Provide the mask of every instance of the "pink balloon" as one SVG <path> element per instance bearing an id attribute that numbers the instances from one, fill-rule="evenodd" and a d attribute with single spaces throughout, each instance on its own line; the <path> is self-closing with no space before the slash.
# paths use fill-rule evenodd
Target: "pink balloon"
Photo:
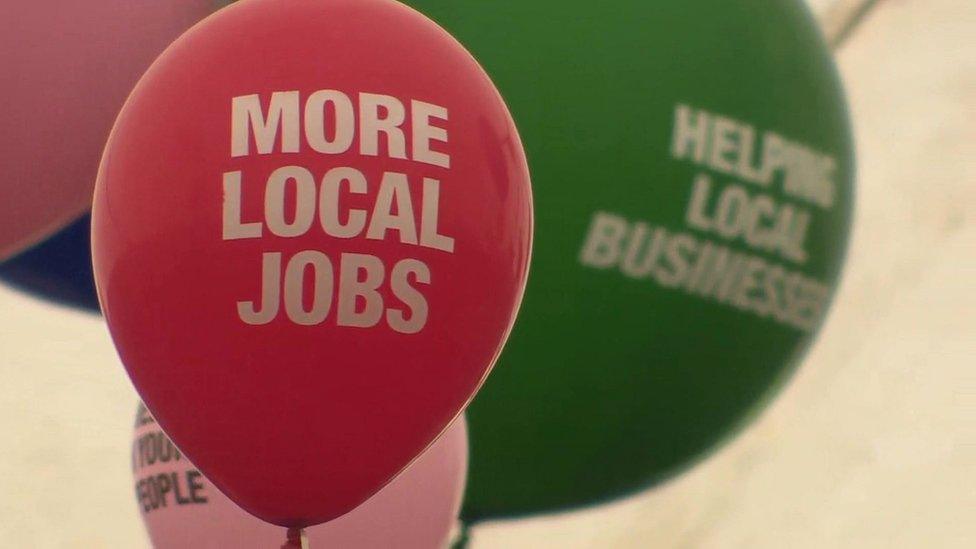
<path id="1" fill-rule="evenodd" d="M 277 549 L 285 541 L 285 529 L 264 522 L 246 513 L 220 492 L 181 454 L 160 429 L 144 407 L 139 405 L 132 456 L 137 501 L 153 545 L 157 549 Z M 462 416 L 432 445 L 393 481 L 355 510 L 333 521 L 306 529 L 310 549 L 388 549 L 431 549 L 444 547 L 457 520 L 464 491 L 468 459 L 467 424 Z"/>
<path id="2" fill-rule="evenodd" d="M 3 126 L 0 136 L 0 262 L 51 234 L 91 208 L 93 186 L 101 154 L 113 123 L 127 95 L 154 58 L 183 31 L 218 7 L 217 0 L 60 0 L 15 0 L 0 2 L 0 98 Z"/>

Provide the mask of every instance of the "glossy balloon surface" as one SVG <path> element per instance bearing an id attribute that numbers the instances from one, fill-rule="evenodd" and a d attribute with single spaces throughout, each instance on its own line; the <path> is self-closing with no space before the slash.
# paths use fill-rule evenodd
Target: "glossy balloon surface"
<path id="1" fill-rule="evenodd" d="M 502 99 L 477 63 L 451 36 L 417 12 L 391 0 L 247 0 L 225 8 L 184 35 L 159 58 L 133 92 L 118 118 L 101 164 L 93 212 L 93 258 L 101 305 L 123 363 L 149 410 L 172 439 L 214 484 L 250 513 L 281 526 L 309 526 L 342 516 L 380 489 L 422 452 L 464 408 L 489 372 L 511 329 L 526 281 L 532 226 L 531 187 L 519 137 Z"/>
<path id="2" fill-rule="evenodd" d="M 690 465 L 743 423 L 798 362 L 817 331 L 841 272 L 851 220 L 854 164 L 846 104 L 831 57 L 806 7 L 800 0 L 624 0 L 605 5 L 575 0 L 406 0 L 455 35 L 483 65 L 507 100 L 525 143 L 532 170 L 536 211 L 535 255 L 521 315 L 496 372 L 469 409 L 472 449 L 470 479 L 464 514 L 470 519 L 542 512 L 594 503 L 652 485 Z M 777 151 L 792 164 L 788 183 L 781 168 L 766 179 L 761 164 L 767 147 L 773 167 Z M 757 232 L 740 229 L 753 226 L 739 214 L 752 212 L 761 220 Z M 701 120 L 709 129 L 703 138 L 687 137 Z M 767 234 L 781 222 L 785 228 L 775 239 Z M 697 197 L 695 181 L 707 177 Z M 777 293 L 775 311 L 766 302 Z"/>
<path id="3" fill-rule="evenodd" d="M 41 0 L 29 2 L 4 2 L 0 9 L 0 102 L 3 106 L 4 127 L 0 135 L 0 262 L 64 228 L 90 208 L 99 159 L 113 122 L 129 92 L 150 63 L 174 39 L 217 7 L 215 0 L 167 0 L 151 1 L 109 0 L 64 1 Z"/>

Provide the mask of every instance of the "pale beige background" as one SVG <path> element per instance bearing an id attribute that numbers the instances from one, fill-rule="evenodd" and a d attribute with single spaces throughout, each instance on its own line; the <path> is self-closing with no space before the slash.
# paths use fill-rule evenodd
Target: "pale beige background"
<path id="1" fill-rule="evenodd" d="M 476 529 L 473 548 L 882 548 L 976 547 L 976 220 L 976 3 L 972 0 L 883 0 L 838 54 L 855 118 L 860 163 L 857 220 L 847 273 L 828 325 L 794 381 L 748 431 L 696 469 L 660 488 L 610 505 L 558 516 L 486 525 Z M 128 450 L 135 398 L 100 319 L 44 304 L 0 287 L 0 548 L 142 548 L 147 544 L 136 509 L 129 475 Z M 820 15 L 837 13 L 838 0 L 810 0 Z"/>

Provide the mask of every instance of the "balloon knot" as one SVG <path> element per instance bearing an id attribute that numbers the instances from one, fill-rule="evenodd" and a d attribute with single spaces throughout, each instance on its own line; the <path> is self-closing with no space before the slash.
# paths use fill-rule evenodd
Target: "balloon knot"
<path id="1" fill-rule="evenodd" d="M 281 549 L 306 549 L 304 543 L 303 544 L 304 532 L 302 528 L 288 528 L 286 536 L 287 536 L 285 545 L 283 545 Z"/>

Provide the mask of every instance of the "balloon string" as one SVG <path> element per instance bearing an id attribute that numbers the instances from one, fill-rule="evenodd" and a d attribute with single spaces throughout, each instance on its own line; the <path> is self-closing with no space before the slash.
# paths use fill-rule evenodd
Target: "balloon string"
<path id="1" fill-rule="evenodd" d="M 286 542 L 280 549 L 309 549 L 304 543 L 304 530 L 300 528 L 287 528 Z"/>
<path id="2" fill-rule="evenodd" d="M 466 549 L 469 547 L 471 536 L 471 532 L 470 530 L 472 525 L 467 521 L 462 519 L 460 522 L 460 531 L 457 537 L 451 545 L 451 549 Z"/>
<path id="3" fill-rule="evenodd" d="M 822 23 L 830 47 L 834 50 L 839 49 L 862 23 L 873 9 L 879 4 L 881 0 L 848 0 L 835 2 L 826 14 Z"/>

